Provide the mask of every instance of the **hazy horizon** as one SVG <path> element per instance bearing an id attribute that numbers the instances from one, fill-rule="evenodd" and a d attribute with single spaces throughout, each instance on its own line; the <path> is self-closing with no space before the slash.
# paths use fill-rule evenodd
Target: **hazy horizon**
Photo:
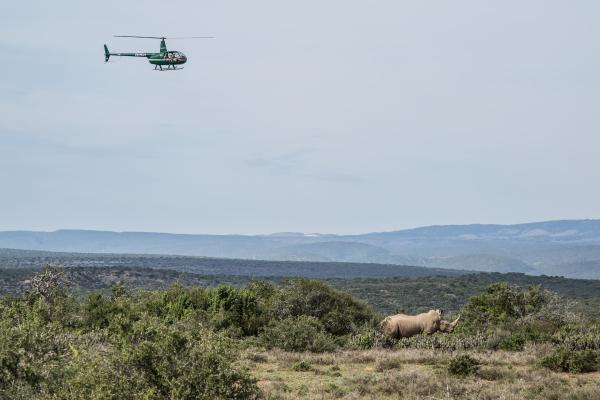
<path id="1" fill-rule="evenodd" d="M 507 1 L 491 5 L 475 1 L 422 3 L 384 0 L 371 5 L 361 1 L 246 2 L 184 1 L 142 3 L 111 0 L 99 3 L 33 1 L 3 4 L 0 51 L 9 58 L 0 77 L 0 194 L 0 230 L 53 230 L 65 228 L 122 231 L 223 234 L 267 234 L 281 232 L 352 234 L 398 230 L 424 226 L 483 223 L 509 224 L 553 220 L 600 218 L 600 161 L 599 157 L 600 51 L 600 2 L 584 1 L 573 3 L 536 0 L 528 2 Z M 215 40 L 167 41 L 168 48 L 185 52 L 189 60 L 184 71 L 156 73 L 145 59 L 123 59 L 104 65 L 102 44 L 114 51 L 157 51 L 158 41 L 113 38 L 112 34 L 155 35 L 215 35 Z"/>
<path id="2" fill-rule="evenodd" d="M 535 224 L 563 222 L 590 221 L 600 221 L 600 219 L 590 218 L 582 219 L 560 219 L 540 221 L 527 221 L 508 224 L 500 223 L 477 223 L 455 224 L 439 224 L 416 226 L 407 227 L 383 231 L 379 231 L 369 230 L 361 232 L 343 233 L 309 231 L 311 232 L 291 231 L 282 231 L 262 233 L 241 233 L 233 232 L 223 233 L 201 232 L 177 232 L 150 230 L 146 231 L 130 230 L 117 230 L 105 229 L 83 228 L 72 228 L 66 227 L 48 230 L 38 229 L 18 229 L 14 230 L 6 229 L 0 229 L 0 232 L 37 232 L 50 233 L 60 231 L 79 231 L 102 232 L 125 233 L 150 233 L 180 235 L 208 235 L 225 236 L 229 235 L 250 236 L 265 236 L 283 234 L 323 235 L 344 236 L 348 236 L 375 233 L 380 233 L 411 230 L 416 229 L 454 226 L 458 227 L 479 226 L 511 226 Z"/>

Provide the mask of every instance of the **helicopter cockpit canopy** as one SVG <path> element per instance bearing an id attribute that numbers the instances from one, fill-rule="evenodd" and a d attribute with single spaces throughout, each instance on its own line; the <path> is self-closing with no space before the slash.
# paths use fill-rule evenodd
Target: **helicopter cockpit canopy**
<path id="1" fill-rule="evenodd" d="M 168 51 L 165 56 L 167 59 L 180 60 L 182 61 L 186 59 L 186 57 L 182 52 L 176 51 Z"/>

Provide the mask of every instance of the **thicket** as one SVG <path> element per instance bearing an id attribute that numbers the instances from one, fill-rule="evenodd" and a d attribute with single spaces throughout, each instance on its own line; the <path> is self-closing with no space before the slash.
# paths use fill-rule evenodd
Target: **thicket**
<path id="1" fill-rule="evenodd" d="M 540 360 L 540 365 L 557 372 L 566 372 L 575 373 L 590 372 L 598 370 L 600 367 L 600 352 L 591 350 L 575 350 L 575 351 L 565 347 L 561 347 L 556 349 L 551 353 Z"/>
<path id="2" fill-rule="evenodd" d="M 75 295 L 68 288 L 68 283 L 60 270 L 49 268 L 32 278 L 30 288 L 20 296 L 0 298 L 0 398 L 21 399 L 73 399 L 86 398 L 109 399 L 252 399 L 260 396 L 255 380 L 237 364 L 239 350 L 248 346 L 317 352 L 331 351 L 341 346 L 364 349 L 376 347 L 408 347 L 446 350 L 493 349 L 502 348 L 519 351 L 528 341 L 543 341 L 560 345 L 567 352 L 554 354 L 541 364 L 553 369 L 584 371 L 594 366 L 589 355 L 600 348 L 600 328 L 574 312 L 569 302 L 539 288 L 520 289 L 503 284 L 492 285 L 483 293 L 470 299 L 464 307 L 458 329 L 452 334 L 421 335 L 396 341 L 384 336 L 377 327 L 381 317 L 366 304 L 319 281 L 304 279 L 287 281 L 278 286 L 264 281 L 253 281 L 245 287 L 220 286 L 215 288 L 173 286 L 163 290 L 132 290 L 119 283 L 109 291 Z"/>
<path id="3" fill-rule="evenodd" d="M 118 284 L 107 297 L 95 293 L 80 301 L 67 291 L 60 270 L 47 269 L 33 280 L 31 289 L 22 296 L 2 299 L 0 303 L 0 398 L 21 399 L 43 399 L 50 398 L 73 399 L 91 398 L 102 399 L 251 399 L 259 397 L 259 391 L 253 378 L 245 371 L 236 366 L 235 344 L 229 337 L 206 324 L 202 313 L 188 312 L 192 301 L 203 299 L 218 299 L 217 293 L 205 298 L 192 289 L 184 291 L 174 288 L 169 291 L 153 293 L 133 293 Z M 162 302 L 165 307 L 155 307 Z"/>
<path id="4" fill-rule="evenodd" d="M 289 281 L 280 287 L 264 282 L 254 282 L 243 288 L 224 286 L 213 288 L 172 286 L 165 290 L 144 291 L 127 289 L 123 284 L 114 285 L 110 292 L 94 292 L 80 298 L 72 294 L 61 270 L 49 268 L 35 276 L 30 289 L 21 296 L 0 298 L 0 398 L 21 399 L 61 398 L 66 399 L 94 398 L 103 399 L 250 399 L 259 397 L 259 391 L 253 378 L 236 364 L 239 349 L 247 342 L 292 351 L 331 351 L 362 326 L 378 321 L 378 317 L 367 305 L 318 281 L 304 280 Z"/>
<path id="5" fill-rule="evenodd" d="M 572 301 L 559 296 L 538 286 L 530 287 L 526 289 L 511 286 L 505 283 L 498 283 L 488 286 L 485 292 L 469 298 L 462 311 L 462 318 L 456 332 L 469 335 L 484 334 L 489 336 L 488 347 L 494 349 L 521 351 L 527 342 L 554 342 L 562 330 L 580 325 L 584 322 L 584 318 L 576 312 L 576 304 Z"/>
<path id="6" fill-rule="evenodd" d="M 587 317 L 578 312 L 579 308 L 573 301 L 563 298 L 538 286 L 525 289 L 503 283 L 497 283 L 489 286 L 483 293 L 470 297 L 461 311 L 461 319 L 453 334 L 419 335 L 394 341 L 386 337 L 378 330 L 367 326 L 351 337 L 349 347 L 360 349 L 379 347 L 384 348 L 411 348 L 450 351 L 473 350 L 497 350 L 522 351 L 527 343 L 548 343 L 574 351 L 600 349 L 600 325 L 596 319 Z"/>
<path id="7" fill-rule="evenodd" d="M 268 348 L 276 347 L 286 351 L 297 352 L 307 351 L 314 352 L 322 352 L 331 351 L 336 348 L 336 341 L 334 336 L 327 332 L 320 321 L 316 318 L 311 316 L 302 315 L 297 317 L 290 317 L 280 320 L 276 320 L 264 329 L 261 335 L 261 343 Z"/>

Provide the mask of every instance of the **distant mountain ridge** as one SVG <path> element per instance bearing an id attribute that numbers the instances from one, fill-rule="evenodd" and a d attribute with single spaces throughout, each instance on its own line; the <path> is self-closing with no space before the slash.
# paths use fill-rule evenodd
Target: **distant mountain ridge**
<path id="1" fill-rule="evenodd" d="M 268 235 L 208 235 L 78 230 L 60 230 L 52 232 L 18 231 L 0 231 L 0 248 L 92 253 L 118 253 L 163 254 L 251 259 L 302 261 L 333 261 L 409 265 L 494 272 L 523 272 L 531 274 L 563 275 L 567 277 L 600 279 L 600 220 L 565 220 L 506 225 L 483 224 L 434 226 L 387 232 L 377 232 L 358 235 L 310 234 L 287 232 Z"/>
<path id="2" fill-rule="evenodd" d="M 420 237 L 458 239 L 541 239 L 547 239 L 563 241 L 573 240 L 578 241 L 585 240 L 600 241 L 600 219 L 587 219 L 585 220 L 562 220 L 526 223 L 508 225 L 492 224 L 448 225 L 441 225 L 416 228 L 396 231 L 365 234 L 371 236 Z"/>

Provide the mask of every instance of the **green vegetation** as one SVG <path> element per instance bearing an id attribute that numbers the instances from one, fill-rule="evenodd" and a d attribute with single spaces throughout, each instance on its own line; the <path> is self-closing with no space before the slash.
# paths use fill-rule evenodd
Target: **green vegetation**
<path id="1" fill-rule="evenodd" d="M 574 351 L 570 349 L 562 347 L 555 350 L 540 361 L 540 365 L 549 369 L 556 371 L 575 373 L 579 373 L 597 371 L 600 367 L 600 352 L 589 350 L 580 350 Z"/>
<path id="2" fill-rule="evenodd" d="M 447 377 L 473 375 L 478 379 L 502 380 L 515 378 L 509 370 L 498 370 L 490 360 L 483 362 L 479 352 L 493 350 L 490 354 L 510 350 L 509 354 L 523 354 L 534 346 L 547 348 L 527 357 L 528 368 L 576 373 L 597 370 L 600 345 L 600 326 L 594 317 L 580 312 L 579 305 L 537 286 L 524 289 L 504 283 L 494 284 L 465 302 L 458 328 L 451 334 L 420 335 L 395 341 L 379 332 L 379 321 L 384 317 L 362 301 L 321 281 L 305 279 L 283 280 L 278 282 L 252 281 L 242 287 L 226 285 L 185 287 L 180 282 L 158 290 L 133 289 L 117 282 L 108 290 L 80 292 L 72 290 L 69 271 L 50 267 L 30 277 L 27 290 L 16 296 L 0 298 L 0 398 L 21 399 L 220 399 L 250 399 L 273 393 L 285 398 L 312 394 L 310 387 L 293 389 L 294 380 L 265 385 L 267 371 L 276 376 L 270 361 L 274 354 L 294 354 L 283 368 L 291 374 L 322 376 L 321 396 L 369 395 L 375 397 L 389 397 L 413 380 L 419 381 L 425 372 L 405 367 L 408 360 L 399 358 L 401 354 L 432 354 L 429 360 L 418 359 L 427 365 L 442 365 Z M 447 388 L 437 383 L 429 389 L 439 398 Z M 349 365 L 344 362 L 369 365 L 370 375 Z M 371 374 L 389 374 L 399 378 L 393 381 Z M 415 396 L 427 394 L 414 387 Z M 309 360 L 304 357 L 305 351 L 315 355 Z M 365 356 L 354 359 L 352 354 Z"/>
<path id="3" fill-rule="evenodd" d="M 65 291 L 60 271 L 48 269 L 35 278 L 31 289 L 20 298 L 5 298 L 0 303 L 0 398 L 23 399 L 41 398 L 156 399 L 170 398 L 185 399 L 212 399 L 216 398 L 249 399 L 258 397 L 259 393 L 255 380 L 245 371 L 235 365 L 235 343 L 222 333 L 210 328 L 202 314 L 195 311 L 193 301 L 202 299 L 213 300 L 218 296 L 216 291 L 204 297 L 191 290 L 184 292 L 175 288 L 163 292 L 134 294 L 117 285 L 109 296 L 91 295 L 81 302 Z"/>
<path id="4" fill-rule="evenodd" d="M 375 348 L 392 348 L 399 342 L 383 334 L 380 329 L 368 326 L 364 326 L 357 334 L 351 336 L 348 345 L 350 348 L 363 350 Z"/>
<path id="5" fill-rule="evenodd" d="M 305 279 L 298 279 L 287 282 L 281 289 L 275 305 L 275 314 L 281 318 L 308 315 L 318 319 L 328 333 L 339 336 L 356 332 L 359 326 L 369 323 L 376 324 L 379 318 L 366 303 L 359 301 L 348 294 L 334 289 L 322 282 Z"/>
<path id="6" fill-rule="evenodd" d="M 396 313 L 400 310 L 411 314 L 423 312 L 433 308 L 440 308 L 450 314 L 459 312 L 468 299 L 485 291 L 488 285 L 499 282 L 524 288 L 538 285 L 565 297 L 577 300 L 578 312 L 600 320 L 600 284 L 593 280 L 580 280 L 519 274 L 482 273 L 454 276 L 416 277 L 402 269 L 396 273 L 409 275 L 383 278 L 377 278 L 377 270 L 372 270 L 373 278 L 355 278 L 349 279 L 329 278 L 322 280 L 334 287 L 365 301 L 378 311 L 386 315 Z M 65 267 L 65 275 L 73 292 L 84 293 L 93 290 L 108 290 L 116 283 L 123 281 L 131 288 L 152 289 L 164 289 L 175 283 L 187 286 L 215 287 L 221 285 L 245 286 L 257 279 L 265 280 L 279 285 L 290 278 L 269 276 L 269 264 L 265 265 L 264 274 L 258 278 L 242 265 L 235 275 L 224 275 L 220 272 L 231 271 L 237 264 L 227 265 L 228 260 L 219 260 L 209 274 L 202 275 L 185 271 L 185 263 L 181 270 L 148 268 L 153 258 L 130 258 L 137 261 L 123 262 L 119 259 L 84 258 L 76 265 L 90 265 L 86 267 Z M 42 269 L 13 263 L 5 264 L 0 256 L 0 267 L 11 264 L 11 268 L 0 269 L 0 295 L 22 293 L 28 288 L 31 278 Z M 168 257 L 155 257 L 164 261 L 157 265 L 168 265 L 165 260 L 172 262 L 187 262 L 185 257 L 177 258 L 173 261 Z M 337 268 L 344 269 L 345 263 L 334 263 Z M 362 268 L 371 271 L 371 265 L 363 265 Z"/>
<path id="7" fill-rule="evenodd" d="M 278 348 L 286 351 L 299 352 L 305 351 L 316 352 L 324 352 L 334 350 L 336 346 L 334 337 L 325 330 L 321 322 L 317 318 L 310 316 L 303 315 L 296 317 L 289 317 L 272 323 L 263 330 L 261 337 L 261 343 L 268 348 Z"/>
<path id="8" fill-rule="evenodd" d="M 448 313 L 458 313 L 469 298 L 484 292 L 488 286 L 497 283 L 505 283 L 511 286 L 526 288 L 533 286 L 538 286 L 568 298 L 577 299 L 580 312 L 588 314 L 600 320 L 600 284 L 598 280 L 580 280 L 543 276 L 532 276 L 519 273 L 502 274 L 498 273 L 477 273 L 457 276 L 413 277 L 391 277 L 383 279 L 379 278 L 331 279 L 326 281 L 333 286 L 350 293 L 357 297 L 365 300 L 376 309 L 385 314 L 392 314 L 401 309 L 412 314 L 439 308 Z"/>
<path id="9" fill-rule="evenodd" d="M 365 304 L 318 281 L 300 280 L 291 281 L 278 288 L 268 282 L 254 282 L 244 288 L 221 286 L 214 288 L 172 286 L 164 290 L 152 291 L 131 290 L 120 284 L 114 285 L 109 293 L 93 292 L 81 297 L 69 293 L 63 270 L 48 268 L 32 278 L 30 288 L 22 296 L 5 298 L 0 301 L 0 398 L 99 398 L 132 399 L 253 398 L 259 395 L 255 380 L 235 363 L 237 351 L 245 340 L 254 338 L 267 347 L 276 347 L 293 351 L 331 351 L 340 345 L 340 338 L 355 332 L 356 327 L 377 319 L 376 314 Z"/>
<path id="10" fill-rule="evenodd" d="M 527 342 L 549 342 L 555 339 L 554 335 L 569 326 L 573 327 L 582 323 L 582 317 L 576 313 L 574 303 L 538 287 L 531 287 L 525 290 L 510 286 L 505 283 L 497 283 L 489 286 L 484 293 L 471 297 L 466 304 L 462 312 L 465 321 L 457 328 L 458 333 L 472 334 L 482 333 L 491 335 L 488 341 L 488 348 L 515 351 L 522 351 Z"/>
<path id="11" fill-rule="evenodd" d="M 480 366 L 480 362 L 476 359 L 468 355 L 463 354 L 455 357 L 451 359 L 448 365 L 448 372 L 453 375 L 462 376 L 466 376 L 476 374 Z"/>
<path id="12" fill-rule="evenodd" d="M 312 370 L 312 367 L 310 363 L 305 360 L 302 360 L 297 362 L 292 365 L 292 369 L 295 371 L 299 371 L 304 372 Z"/>

